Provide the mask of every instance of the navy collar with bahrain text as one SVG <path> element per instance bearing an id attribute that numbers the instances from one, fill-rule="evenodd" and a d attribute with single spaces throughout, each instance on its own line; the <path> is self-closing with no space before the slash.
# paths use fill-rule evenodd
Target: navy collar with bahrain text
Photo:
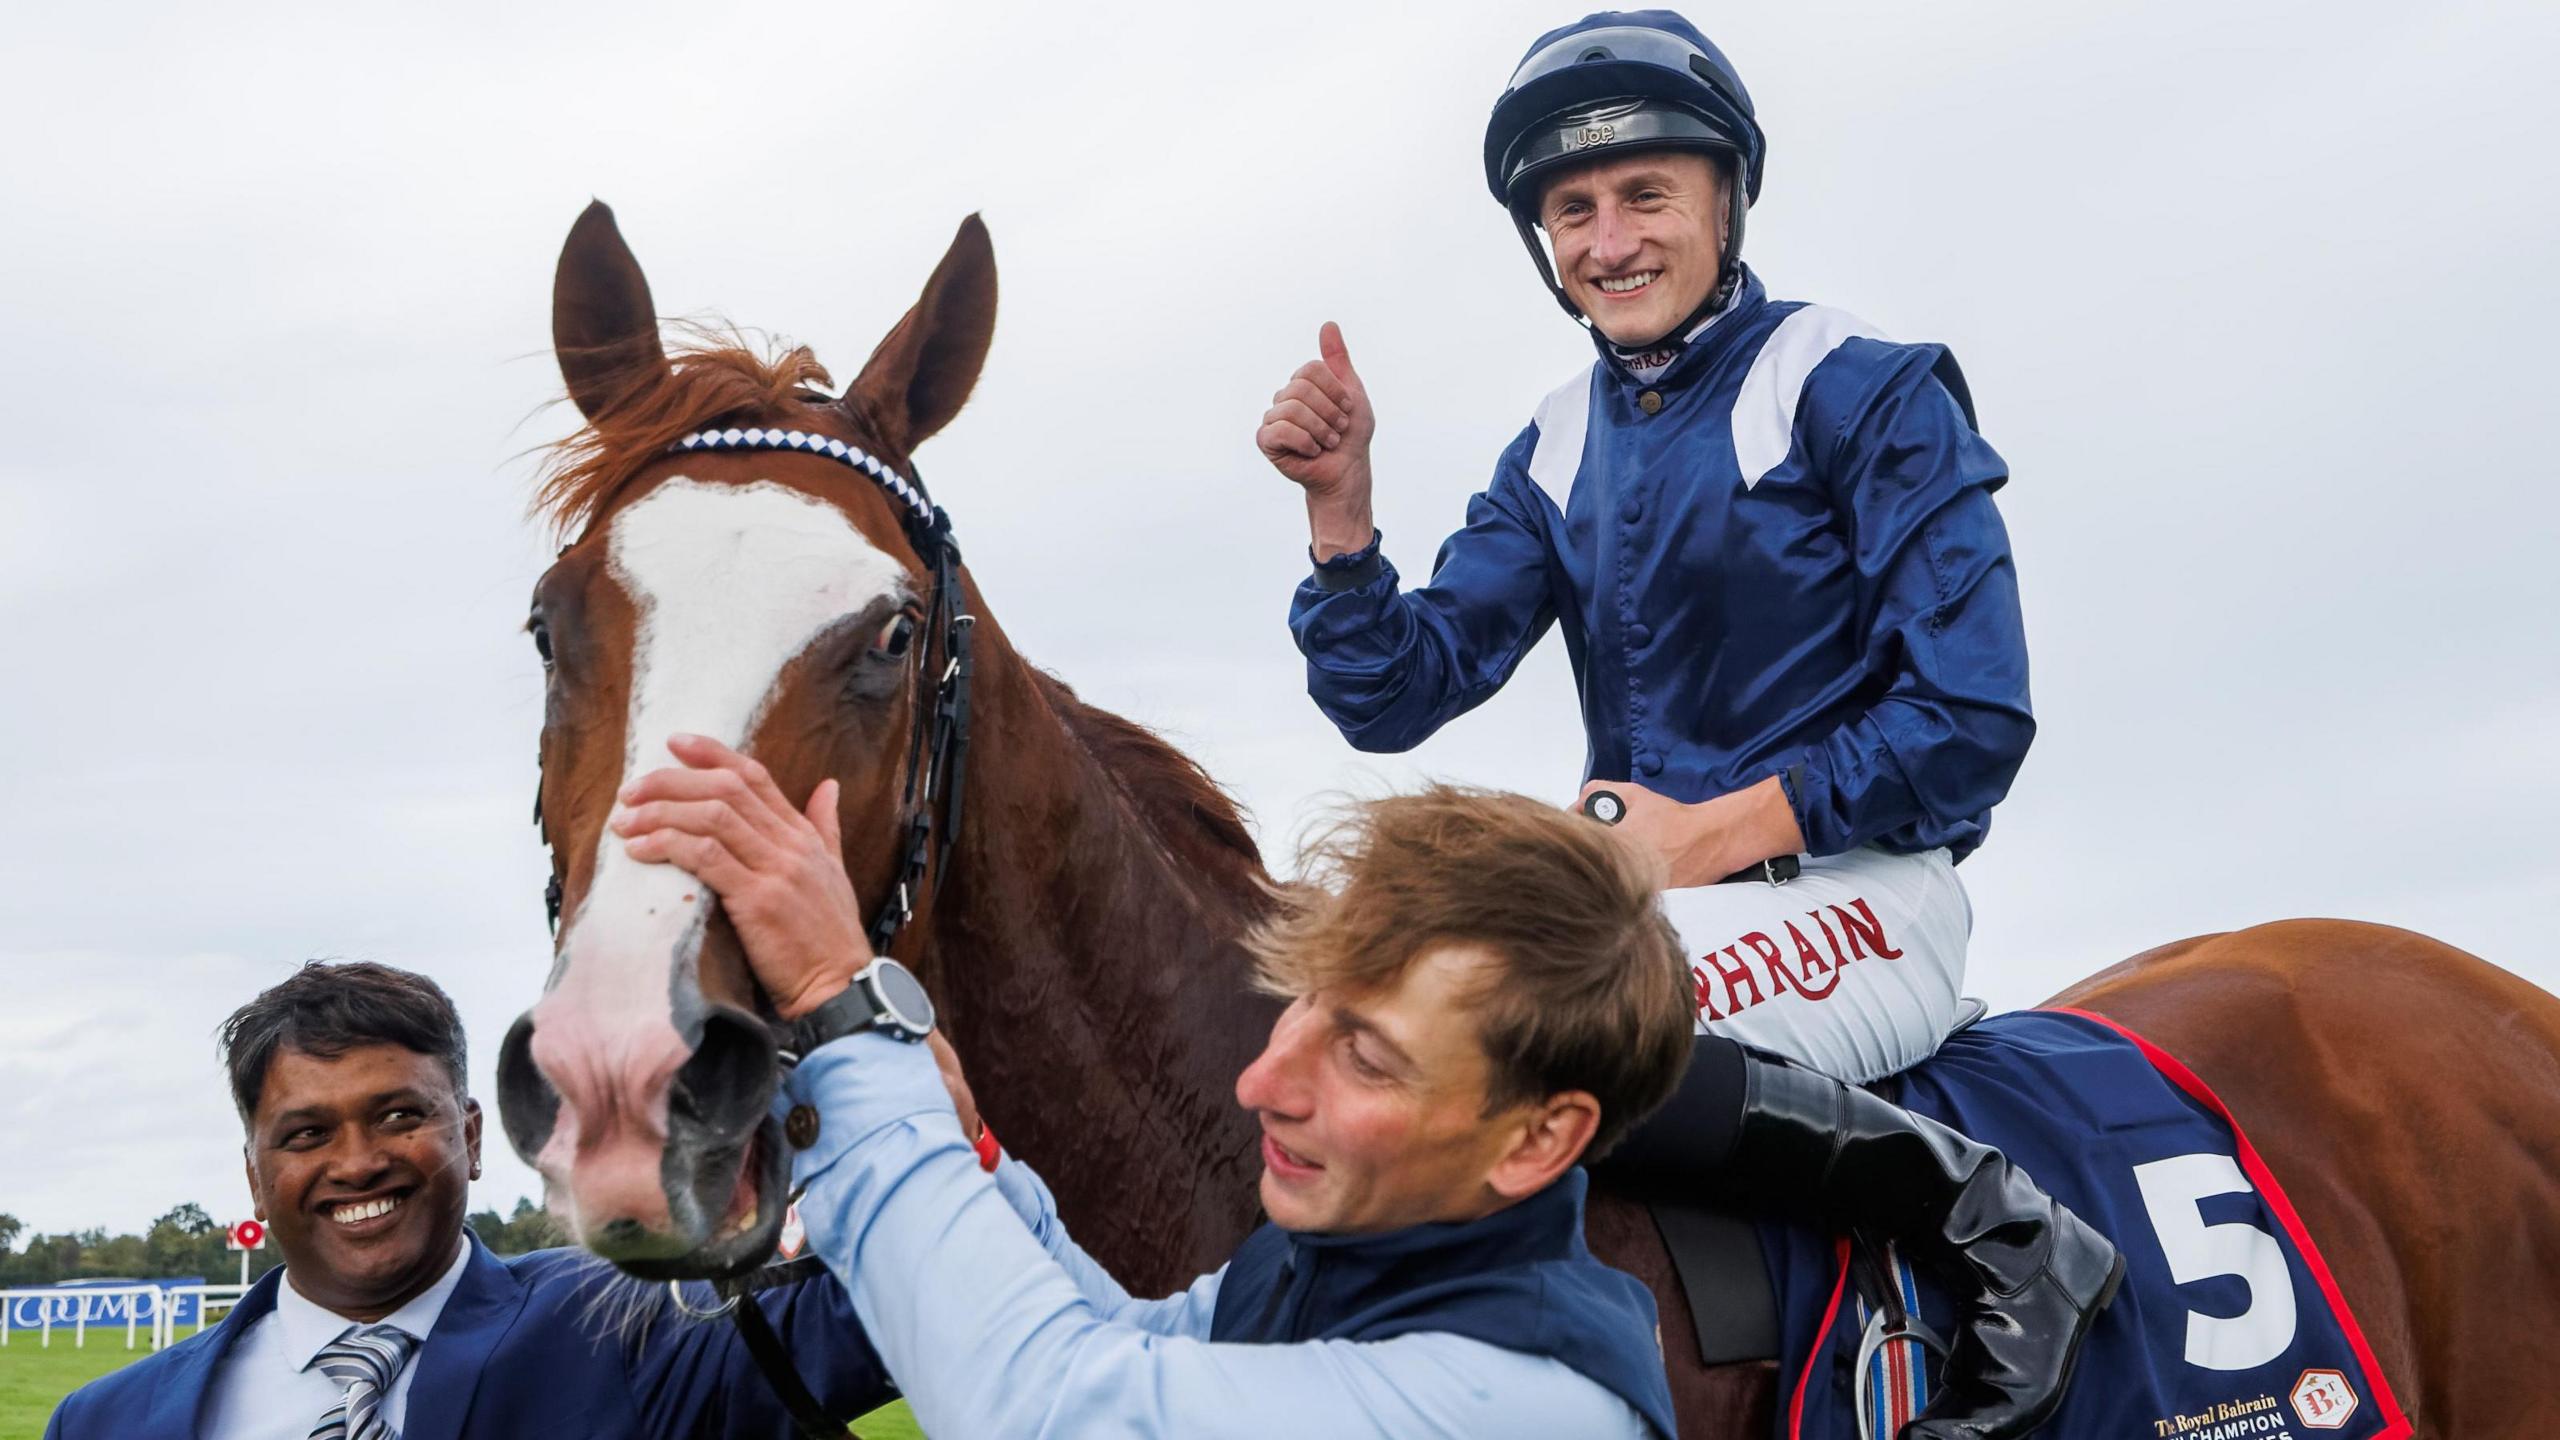
<path id="1" fill-rule="evenodd" d="M 1696 368 L 1681 363 L 1720 348 L 1719 341 L 1743 328 L 1735 320 L 1766 300 L 1766 290 L 1746 264 L 1724 304 L 1682 334 L 1669 336 L 1639 350 L 1618 346 L 1595 328 L 1590 333 L 1606 364 L 1620 376 L 1636 384 L 1650 386 L 1665 382 L 1682 383 Z"/>

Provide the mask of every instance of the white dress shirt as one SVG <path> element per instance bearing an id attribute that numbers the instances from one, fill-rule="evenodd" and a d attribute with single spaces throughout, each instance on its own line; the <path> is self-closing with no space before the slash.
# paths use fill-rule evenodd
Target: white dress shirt
<path id="1" fill-rule="evenodd" d="M 288 1277 L 279 1285 L 275 1308 L 235 1341 L 212 1384 L 202 1440 L 305 1440 L 322 1415 L 342 1398 L 346 1388 L 312 1367 L 319 1351 L 361 1324 L 328 1310 L 301 1295 Z M 472 1250 L 467 1236 L 462 1238 L 454 1261 L 431 1287 L 379 1322 L 397 1327 L 423 1344 L 460 1279 Z M 393 1381 L 378 1413 L 395 1433 L 404 1427 L 410 1382 L 417 1369 L 416 1348 Z"/>

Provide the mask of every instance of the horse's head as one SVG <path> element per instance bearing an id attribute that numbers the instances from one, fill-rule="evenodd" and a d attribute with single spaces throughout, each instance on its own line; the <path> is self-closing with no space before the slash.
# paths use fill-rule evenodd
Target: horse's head
<path id="1" fill-rule="evenodd" d="M 585 1245 L 643 1275 L 710 1275 L 749 1269 L 770 1255 L 783 1213 L 788 1161 L 770 1108 L 777 1082 L 777 1046 L 737 939 L 708 889 L 682 869 L 631 860 L 605 825 L 624 784 L 671 761 L 665 742 L 679 731 L 715 736 L 757 757 L 796 801 L 829 775 L 840 779 L 847 868 L 868 906 L 893 890 L 903 862 L 910 748 L 935 679 L 923 674 L 937 575 L 913 537 L 921 503 L 900 493 L 911 449 L 951 420 L 974 386 L 992 335 L 996 280 L 986 230 L 970 217 L 916 303 L 838 400 L 821 392 L 827 377 L 804 349 L 768 359 L 728 345 L 666 352 L 644 276 L 600 202 L 573 227 L 557 268 L 553 332 L 568 390 L 588 425 L 562 447 L 543 491 L 543 506 L 577 537 L 535 587 L 530 628 L 548 674 L 539 811 L 559 887 L 555 960 L 544 998 L 509 1032 L 499 1059 L 500 1104 L 510 1142 L 547 1177 L 555 1206 Z M 683 436 L 750 427 L 790 436 L 795 449 L 711 448 L 671 455 Z"/>

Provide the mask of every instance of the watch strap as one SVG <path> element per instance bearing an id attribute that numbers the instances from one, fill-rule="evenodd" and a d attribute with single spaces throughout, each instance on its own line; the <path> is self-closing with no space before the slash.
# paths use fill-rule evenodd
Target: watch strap
<path id="1" fill-rule="evenodd" d="M 827 1043 L 871 1028 L 882 1013 L 867 984 L 858 979 L 841 992 L 790 1025 L 788 1048 L 797 1056 L 805 1057 Z"/>

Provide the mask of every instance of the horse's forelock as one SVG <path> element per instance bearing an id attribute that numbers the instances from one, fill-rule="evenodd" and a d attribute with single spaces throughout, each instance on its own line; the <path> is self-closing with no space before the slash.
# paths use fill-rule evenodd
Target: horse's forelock
<path id="1" fill-rule="evenodd" d="M 721 423 L 742 423 L 781 413 L 800 402 L 804 392 L 833 383 L 808 346 L 787 346 L 717 323 L 686 323 L 674 327 L 681 339 L 662 364 L 653 356 L 605 382 L 617 397 L 591 424 L 545 448 L 532 511 L 565 535 L 589 524 L 612 498 L 688 434 Z"/>

